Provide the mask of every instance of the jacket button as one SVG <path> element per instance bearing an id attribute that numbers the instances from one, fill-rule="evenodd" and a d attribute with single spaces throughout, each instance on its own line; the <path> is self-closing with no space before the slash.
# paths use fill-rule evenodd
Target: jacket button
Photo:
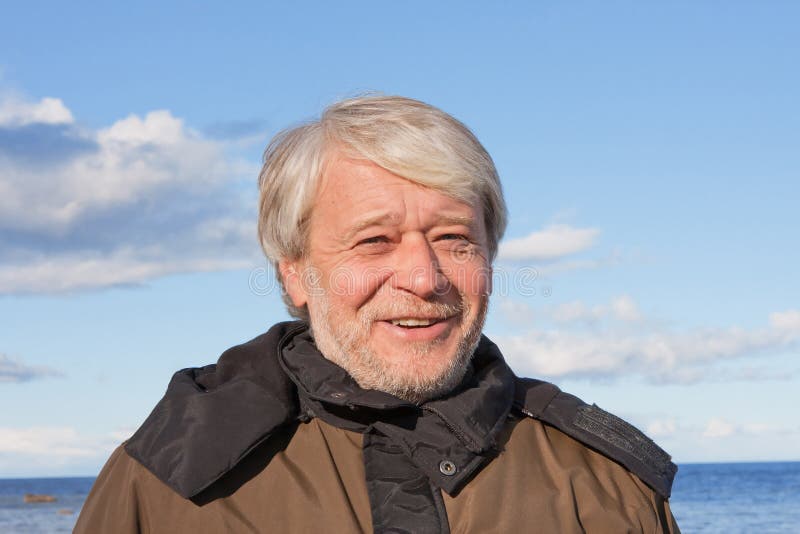
<path id="1" fill-rule="evenodd" d="M 447 476 L 451 476 L 455 474 L 457 470 L 456 465 L 452 461 L 448 460 L 442 460 L 439 465 L 439 469 L 441 473 Z"/>
<path id="2" fill-rule="evenodd" d="M 335 392 L 330 394 L 330 396 L 335 399 L 341 399 L 345 397 L 345 394 L 341 392 Z"/>

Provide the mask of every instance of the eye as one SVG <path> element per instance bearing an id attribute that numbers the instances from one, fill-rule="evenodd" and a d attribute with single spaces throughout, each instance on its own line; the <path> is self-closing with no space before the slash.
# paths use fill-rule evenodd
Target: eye
<path id="1" fill-rule="evenodd" d="M 388 237 L 381 235 L 377 236 L 374 236 L 363 239 L 358 242 L 357 245 L 363 245 L 380 244 L 385 243 L 389 241 Z"/>
<path id="2" fill-rule="evenodd" d="M 453 240 L 469 242 L 469 238 L 466 236 L 462 234 L 448 233 L 449 234 L 444 234 L 438 238 L 440 239 L 438 240 Z"/>

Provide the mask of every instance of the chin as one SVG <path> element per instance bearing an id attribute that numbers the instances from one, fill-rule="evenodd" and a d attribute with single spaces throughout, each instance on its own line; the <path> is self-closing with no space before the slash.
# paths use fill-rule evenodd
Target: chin
<path id="1" fill-rule="evenodd" d="M 327 299 L 322 298 L 318 306 L 311 308 L 310 320 L 317 347 L 323 356 L 346 370 L 361 388 L 382 391 L 413 403 L 418 404 L 449 394 L 460 385 L 466 373 L 479 340 L 486 311 L 486 300 L 482 301 L 476 317 L 466 314 L 459 316 L 440 337 L 423 332 L 412 335 L 399 334 L 381 321 L 376 322 L 373 317 L 365 316 L 353 321 L 342 320 L 343 314 L 337 314 L 329 308 Z"/>
<path id="2" fill-rule="evenodd" d="M 417 404 L 446 395 L 458 387 L 467 371 L 477 344 L 465 339 L 464 343 L 460 343 L 448 350 L 440 344 L 421 344 L 414 347 L 403 347 L 399 352 L 395 349 L 392 354 L 369 351 L 369 355 L 363 354 L 370 361 L 361 361 L 359 365 L 351 365 L 351 369 L 345 368 L 362 388 L 379 390 Z M 349 364 L 356 363 L 350 360 Z"/>

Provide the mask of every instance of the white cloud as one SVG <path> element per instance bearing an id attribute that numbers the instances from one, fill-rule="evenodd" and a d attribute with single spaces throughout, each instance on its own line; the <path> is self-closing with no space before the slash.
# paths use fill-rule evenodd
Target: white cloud
<path id="1" fill-rule="evenodd" d="M 800 331 L 800 310 L 789 310 L 782 312 L 776 312 L 771 314 L 769 319 L 772 326 L 777 330 L 785 332 L 790 336 L 795 332 Z"/>
<path id="2" fill-rule="evenodd" d="M 732 421 L 728 418 L 716 416 L 708 419 L 702 424 L 679 421 L 673 417 L 650 419 L 644 427 L 648 436 L 652 438 L 670 439 L 678 438 L 682 441 L 687 441 L 736 437 L 745 438 L 757 438 L 761 436 L 784 436 L 793 439 L 797 439 L 800 427 L 761 421 Z"/>
<path id="3" fill-rule="evenodd" d="M 583 251 L 593 246 L 600 232 L 597 228 L 575 228 L 566 224 L 552 224 L 539 231 L 534 232 L 524 237 L 505 240 L 500 243 L 498 260 L 534 260 L 551 261 Z"/>
<path id="4" fill-rule="evenodd" d="M 217 258 L 198 256 L 181 257 L 157 256 L 149 256 L 146 252 L 127 248 L 106 253 L 62 255 L 55 257 L 41 257 L 26 263 L 23 268 L 18 265 L 0 266 L 0 293 L 55 293 L 84 290 L 102 287 L 120 286 L 138 283 L 174 273 L 214 271 L 229 269 L 245 268 L 252 265 L 253 261 L 245 257 Z"/>
<path id="5" fill-rule="evenodd" d="M 672 454 L 675 462 L 679 464 L 686 462 L 718 462 L 774 460 L 783 461 L 795 461 L 800 447 L 800 425 L 748 420 L 742 421 L 716 415 L 700 421 L 688 421 L 684 418 L 656 418 L 646 425 L 647 434 Z"/>
<path id="6" fill-rule="evenodd" d="M 630 296 L 624 295 L 613 299 L 610 306 L 612 313 L 620 320 L 628 322 L 634 322 L 642 320 L 642 316 L 636 304 Z"/>
<path id="7" fill-rule="evenodd" d="M 612 298 L 608 304 L 588 305 L 581 301 L 574 301 L 553 305 L 544 305 L 535 310 L 525 302 L 508 298 L 500 299 L 500 310 L 507 319 L 520 322 L 532 320 L 536 317 L 553 321 L 557 323 L 595 323 L 605 320 L 614 320 L 629 323 L 635 323 L 645 320 L 636 303 L 629 295 L 620 295 Z"/>
<path id="8" fill-rule="evenodd" d="M 510 364 L 520 373 L 553 378 L 584 378 L 605 380 L 617 377 L 637 375 L 656 383 L 688 383 L 719 380 L 771 380 L 788 378 L 787 374 L 756 367 L 730 369 L 724 364 L 738 359 L 790 350 L 800 345 L 800 321 L 796 320 L 799 311 L 791 310 L 772 314 L 767 327 L 748 329 L 736 327 L 722 328 L 697 328 L 680 331 L 669 330 L 645 318 L 631 297 L 623 296 L 612 299 L 609 304 L 590 306 L 579 301 L 536 310 L 537 326 L 517 335 L 497 336 L 495 340 L 503 351 Z M 507 305 L 500 310 L 506 312 L 511 305 Z M 515 309 L 517 316 L 525 310 Z"/>
<path id="9" fill-rule="evenodd" d="M 646 427 L 646 434 L 652 438 L 658 438 L 671 436 L 675 434 L 677 427 L 675 419 L 669 418 L 671 419 L 657 419 L 649 422 Z"/>
<path id="10" fill-rule="evenodd" d="M 748 423 L 741 425 L 742 432 L 755 435 L 765 435 L 770 434 L 774 435 L 785 431 L 787 430 L 774 424 L 762 423 Z"/>
<path id="11" fill-rule="evenodd" d="M 733 424 L 721 418 L 712 418 L 707 424 L 703 432 L 703 436 L 709 438 L 722 438 L 730 436 L 735 432 L 735 428 Z"/>
<path id="12" fill-rule="evenodd" d="M 494 301 L 507 321 L 516 322 L 523 324 L 528 324 L 533 318 L 535 312 L 529 304 L 509 298 L 497 297 Z"/>
<path id="13" fill-rule="evenodd" d="M 131 427 L 125 427 L 114 431 L 108 434 L 114 443 L 121 443 L 129 439 L 133 435 L 137 428 Z"/>
<path id="14" fill-rule="evenodd" d="M 543 264 L 537 265 L 537 272 L 544 277 L 555 276 L 567 272 L 579 270 L 591 270 L 614 266 L 620 264 L 622 260 L 621 254 L 617 250 L 602 257 L 577 259 L 573 258 L 560 259 Z"/>
<path id="15" fill-rule="evenodd" d="M 28 455 L 44 455 L 49 454 L 55 457 L 85 457 L 97 454 L 99 448 L 107 451 L 107 447 L 99 447 L 97 440 L 84 438 L 72 427 L 46 427 L 6 428 L 0 427 L 0 453 L 5 454 L 22 453 Z"/>
<path id="16" fill-rule="evenodd" d="M 148 200 L 171 189 L 201 190 L 219 184 L 232 177 L 235 170 L 224 158 L 221 146 L 197 137 L 167 111 L 156 111 L 147 114 L 144 119 L 134 116 L 122 120 L 90 137 L 96 143 L 97 149 L 45 169 L 9 162 L 0 167 L 0 187 L 5 194 L 0 197 L 0 224 L 2 228 L 64 235 L 87 214 Z"/>
<path id="17" fill-rule="evenodd" d="M 22 126 L 30 124 L 70 124 L 74 122 L 74 118 L 69 110 L 59 98 L 46 97 L 37 102 L 32 102 L 18 96 L 6 95 L 0 97 L 0 126 Z"/>
<path id="18" fill-rule="evenodd" d="M 0 427 L 0 471 L 7 476 L 45 476 L 86 475 L 96 473 L 117 445 L 132 435 L 128 428 L 102 433 L 93 433 L 79 432 L 76 428 L 69 426 L 33 426 L 29 427 Z"/>
<path id="19" fill-rule="evenodd" d="M 224 142 L 207 139 L 165 110 L 153 111 L 143 116 L 131 115 L 95 132 L 77 128 L 71 114 L 59 99 L 44 99 L 33 103 L 5 96 L 0 107 L 0 147 L 0 287 L 0 293 L 59 292 L 141 282 L 170 273 L 229 269 L 255 265 L 259 256 L 255 229 L 256 165 L 245 163 L 233 156 Z M 243 179 L 252 184 L 242 193 Z"/>
<path id="20" fill-rule="evenodd" d="M 605 313 L 601 306 L 590 307 L 579 301 L 564 303 L 556 306 L 552 313 L 553 319 L 559 322 L 572 322 L 582 320 L 596 320 L 602 317 Z"/>
<path id="21" fill-rule="evenodd" d="M 602 305 L 588 306 L 582 302 L 577 301 L 561 304 L 556 306 L 549 311 L 549 315 L 557 322 L 575 322 L 580 321 L 595 322 L 609 317 L 626 322 L 636 322 L 642 319 L 641 314 L 632 298 L 626 295 L 614 297 L 608 305 Z"/>
<path id="22" fill-rule="evenodd" d="M 4 354 L 0 353 L 0 383 L 19 382 L 25 382 L 43 377 L 56 376 L 60 376 L 59 372 L 49 368 L 40 366 L 31 366 L 23 363 Z"/>

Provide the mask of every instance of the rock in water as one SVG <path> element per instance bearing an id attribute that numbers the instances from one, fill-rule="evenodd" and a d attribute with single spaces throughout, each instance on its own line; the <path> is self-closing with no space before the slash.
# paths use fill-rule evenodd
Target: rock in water
<path id="1" fill-rule="evenodd" d="M 56 498 L 52 495 L 40 494 L 36 494 L 24 493 L 24 503 L 48 503 L 55 502 Z"/>

